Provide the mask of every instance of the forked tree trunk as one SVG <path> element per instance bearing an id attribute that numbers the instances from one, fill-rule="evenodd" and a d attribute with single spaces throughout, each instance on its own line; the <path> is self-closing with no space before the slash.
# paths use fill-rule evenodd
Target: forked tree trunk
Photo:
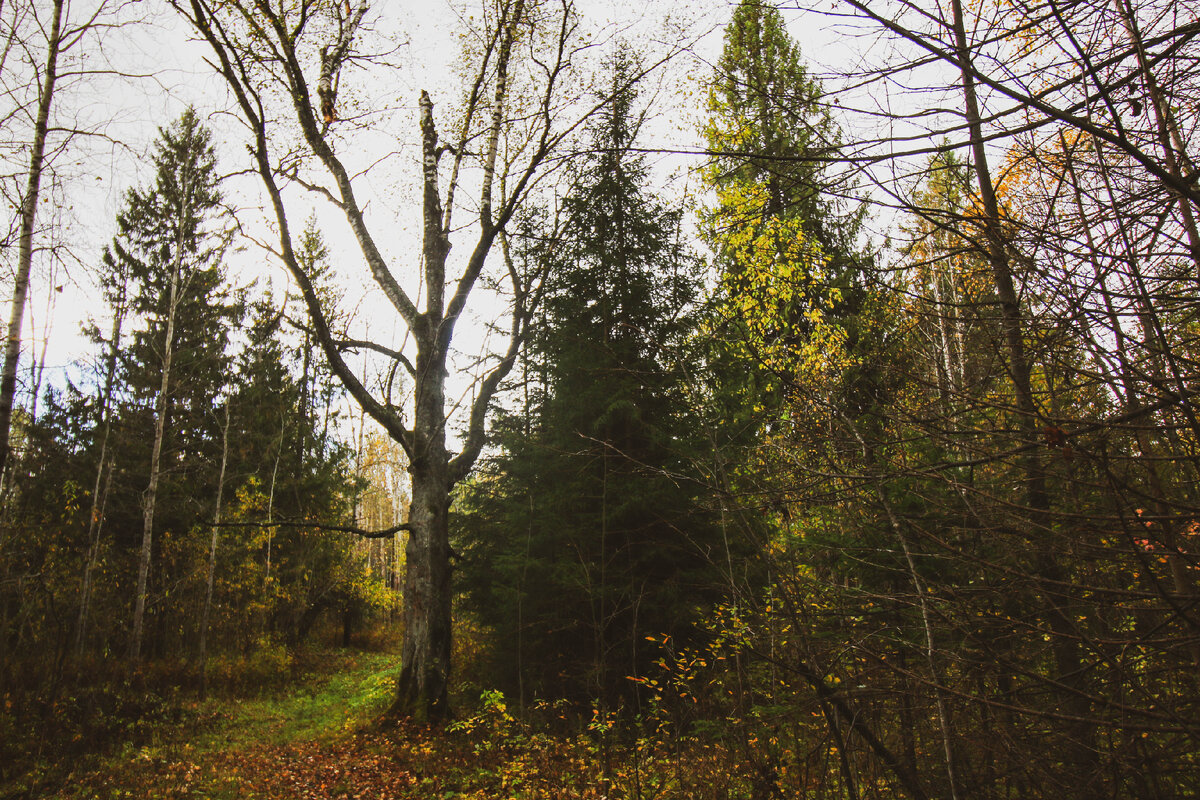
<path id="1" fill-rule="evenodd" d="M 484 446 L 487 409 L 515 360 L 540 295 L 539 276 L 524 278 L 508 268 L 513 297 L 508 349 L 475 380 L 462 450 L 451 458 L 446 449 L 445 380 L 454 330 L 482 274 L 493 244 L 541 173 L 547 158 L 567 134 L 551 129 L 552 111 L 569 64 L 575 27 L 571 4 L 543 8 L 559 45 L 542 50 L 549 60 L 537 64 L 541 88 L 529 97 L 541 110 L 521 117 L 531 123 L 527 141 L 516 147 L 501 134 L 508 130 L 509 63 L 516 43 L 525 43 L 536 25 L 522 0 L 501 0 L 484 34 L 479 70 L 467 98 L 463 122 L 456 142 L 442 142 L 434 128 L 431 98 L 423 91 L 420 100 L 423 183 L 423 236 L 419 270 L 423 276 L 424 308 L 401 286 L 370 231 L 353 187 L 354 173 L 344 165 L 326 135 L 337 120 L 335 103 L 340 67 L 352 51 L 356 29 L 367 11 L 367 0 L 352 12 L 348 4 L 286 4 L 280 12 L 272 4 L 171 0 L 208 42 L 254 136 L 252 152 L 279 225 L 282 257 L 301 290 L 317 338 L 333 372 L 365 413 L 374 418 L 409 455 L 412 493 L 405 587 L 403 659 L 394 713 L 432 720 L 447 714 L 451 652 L 450 551 L 447 525 L 451 489 L 467 475 Z M 309 272 L 293 247 L 277 162 L 270 153 L 274 123 L 262 114 L 264 106 L 256 76 L 242 69 L 264 54 L 269 69 L 281 69 L 293 90 L 292 109 L 309 149 L 334 182 L 336 196 L 374 279 L 406 326 L 415 345 L 415 366 L 407 355 L 373 343 L 342 341 L 334 334 Z M 412 424 L 387 398 L 376 398 L 345 361 L 345 350 L 372 350 L 412 374 L 415 396 Z M 479 233 L 456 277 L 446 271 L 451 232 L 469 228 L 452 222 L 460 170 L 466 159 L 478 163 L 482 174 L 473 212 Z M 297 51 L 301 43 L 322 56 L 315 94 Z M 261 21 L 249 43 L 229 34 L 249 14 Z M 439 185 L 439 159 L 448 152 L 452 157 L 444 205 Z M 302 22 L 324 17 L 337 29 L 332 41 L 314 32 L 321 27 Z"/>

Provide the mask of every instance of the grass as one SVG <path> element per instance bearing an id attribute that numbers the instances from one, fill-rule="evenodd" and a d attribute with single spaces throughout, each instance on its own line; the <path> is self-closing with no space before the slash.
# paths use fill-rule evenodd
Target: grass
<path id="1" fill-rule="evenodd" d="M 615 735 L 605 718 L 575 725 L 543 724 L 511 711 L 499 692 L 485 692 L 481 702 L 461 705 L 459 718 L 444 726 L 380 720 L 393 694 L 399 659 L 387 653 L 327 649 L 303 656 L 310 666 L 287 684 L 278 681 L 256 695 L 240 698 L 226 695 L 174 703 L 170 712 L 138 721 L 139 736 L 72 765 L 50 765 L 37 776 L 28 776 L 23 787 L 0 787 L 0 798 L 61 798 L 65 800 L 196 800 L 303 800 L 321 798 L 376 798 L 394 800 L 558 800 L 567 797 L 588 800 L 616 797 L 665 800 L 719 800 L 750 796 L 748 778 L 724 750 L 701 741 L 681 742 Z M 538 713 L 558 714 L 556 705 Z"/>
<path id="2" fill-rule="evenodd" d="M 303 746 L 322 748 L 364 727 L 385 710 L 394 690 L 399 659 L 392 653 L 349 650 L 322 650 L 305 653 L 305 667 L 292 682 L 267 686 L 253 696 L 213 695 L 205 700 L 175 697 L 171 711 L 155 719 L 130 720 L 129 730 L 137 729 L 137 737 L 111 742 L 105 751 L 55 760 L 52 756 L 44 757 L 0 785 L 0 799 L 34 798 L 95 799 L 178 797 L 249 798 L 259 795 L 245 792 L 239 775 L 271 766 L 255 763 L 239 764 L 248 755 L 271 748 Z"/>
<path id="3" fill-rule="evenodd" d="M 397 657 L 388 653 L 357 652 L 352 654 L 330 653 L 324 656 L 336 663 L 324 665 L 335 670 L 332 674 L 288 692 L 241 700 L 217 699 L 200 704 L 197 710 L 201 718 L 216 718 L 215 729 L 195 743 L 199 748 L 212 749 L 250 746 L 256 744 L 279 744 L 341 736 L 363 726 L 385 709 L 394 689 L 398 666 Z"/>
<path id="4" fill-rule="evenodd" d="M 240 699 L 228 695 L 176 703 L 169 712 L 138 721 L 139 736 L 112 747 L 107 754 L 46 770 L 22 791 L 0 790 L 0 798 L 61 798 L 65 800 L 197 800 L 299 800 L 367 798 L 386 800 L 593 800 L 617 797 L 645 800 L 725 800 L 755 796 L 754 775 L 732 750 L 708 740 L 662 738 L 632 727 L 623 734 L 614 729 L 615 718 L 596 712 L 591 722 L 563 723 L 559 705 L 546 706 L 527 717 L 510 708 L 500 692 L 484 692 L 481 702 L 461 704 L 458 718 L 443 726 L 380 719 L 392 697 L 399 659 L 388 653 L 334 650 L 304 655 L 310 667 L 286 684 L 277 681 L 258 694 Z"/>

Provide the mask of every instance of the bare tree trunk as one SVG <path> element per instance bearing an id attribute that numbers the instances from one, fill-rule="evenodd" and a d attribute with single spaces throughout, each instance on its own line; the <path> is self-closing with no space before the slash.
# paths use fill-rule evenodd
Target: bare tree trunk
<path id="1" fill-rule="evenodd" d="M 1016 398 L 1018 428 L 1023 442 L 1031 445 L 1038 442 L 1038 411 L 1032 388 L 1032 371 L 1024 340 L 1024 328 L 1005 237 L 1002 231 L 1000 209 L 989 168 L 961 0 L 952 0 L 955 45 L 962 77 L 965 116 L 971 140 L 974 170 L 984 210 L 984 233 L 996 296 L 999 303 L 1010 379 Z M 1065 712 L 1078 722 L 1071 725 L 1064 759 L 1072 773 L 1065 777 L 1083 797 L 1091 794 L 1092 783 L 1097 779 L 1093 724 L 1087 721 L 1088 709 L 1083 678 L 1084 672 L 1079 637 L 1061 593 L 1068 580 L 1051 548 L 1052 542 L 1048 541 L 1034 550 L 1033 567 L 1045 600 L 1045 618 L 1051 632 L 1051 645 L 1059 680 L 1066 690 L 1062 701 Z M 1052 534 L 1049 522 L 1050 506 L 1044 466 L 1036 448 L 1032 447 L 1019 457 L 1025 480 L 1027 510 L 1033 534 L 1046 540 Z"/>
<path id="2" fill-rule="evenodd" d="M 304 333 L 302 355 L 302 367 L 300 385 L 300 397 L 301 423 L 298 427 L 299 460 L 302 464 L 307 461 L 310 445 L 310 441 L 315 421 L 315 413 L 312 407 L 315 403 L 314 392 L 311 385 L 314 380 L 312 373 L 312 355 L 313 345 L 310 332 L 306 329 Z"/>
<path id="3" fill-rule="evenodd" d="M 106 426 L 98 464 L 89 521 L 89 547 L 85 563 L 80 590 L 80 605 L 75 634 L 75 657 L 77 662 L 82 659 L 86 637 L 87 624 L 93 585 L 93 575 L 98 557 L 100 537 L 102 531 L 105 509 L 115 466 L 107 455 L 108 430 Z"/>
<path id="4" fill-rule="evenodd" d="M 222 430 L 222 452 L 214 514 L 214 523 L 212 527 L 206 582 L 206 593 L 200 629 L 199 654 L 199 667 L 201 682 L 200 694 L 202 698 L 206 695 L 207 685 L 207 638 L 212 602 L 215 574 L 216 557 L 219 538 L 219 527 L 222 521 L 223 491 L 228 455 L 228 437 L 230 421 L 230 400 L 226 399 L 224 413 L 224 424 Z"/>
<path id="5" fill-rule="evenodd" d="M 34 138 L 30 152 L 27 183 L 22 199 L 18 240 L 18 258 L 8 326 L 3 367 L 0 373 L 0 479 L 9 467 L 9 442 L 24 313 L 28 294 L 33 253 L 33 237 L 42 175 L 45 162 L 45 149 L 51 106 L 53 102 L 61 40 L 64 11 L 64 0 L 54 0 L 43 83 L 40 89 L 34 131 Z"/>
<path id="6" fill-rule="evenodd" d="M 32 425 L 38 418 L 38 401 L 45 372 L 46 358 L 50 339 L 52 335 L 52 322 L 57 292 L 51 290 L 47 295 L 47 300 L 45 308 L 45 319 L 42 324 L 40 351 L 36 360 L 30 364 L 30 399 L 29 420 Z M 49 276 L 49 285 L 53 286 L 55 277 L 52 264 Z M 36 320 L 30 317 L 30 329 L 36 331 L 37 325 Z"/>
<path id="7" fill-rule="evenodd" d="M 1188 568 L 1187 558 L 1179 542 L 1174 522 L 1170 522 L 1170 496 L 1162 470 L 1163 455 L 1144 426 L 1134 425 L 1133 434 L 1145 470 L 1156 517 L 1161 519 L 1159 531 L 1166 548 L 1166 557 L 1177 597 L 1172 609 L 1195 631 L 1199 626 L 1193 612 L 1196 607 L 1197 583 Z M 1170 352 L 1170 346 L 1155 314 L 1153 301 L 1146 290 L 1138 253 L 1122 225 L 1119 238 L 1129 269 L 1127 280 L 1130 286 L 1122 291 L 1129 297 L 1136 297 L 1142 310 L 1143 348 L 1151 360 L 1151 370 L 1156 376 L 1165 371 L 1161 361 L 1166 361 L 1177 389 L 1185 388 L 1184 380 Z M 1096 285 L 1103 294 L 1105 307 L 1115 339 L 1115 349 L 1120 371 L 1119 379 L 1127 414 L 1133 419 L 1144 410 L 1127 347 L 1126 338 L 1109 289 L 1093 256 L 1093 267 Z M 1102 249 L 1093 241 L 1091 228 L 1087 221 L 1071 149 L 1066 145 L 1065 137 L 1060 137 L 1067 169 L 1071 176 L 1077 206 L 1090 252 L 1099 253 Z M 1118 205 L 1101 144 L 1093 139 L 1099 169 L 1114 218 L 1119 220 Z M 1200 670 L 1200 639 L 1188 646 L 1194 664 Z M 1188 403 L 1182 405 L 1193 431 L 1197 430 L 1195 418 Z M 1179 445 L 1174 452 L 1183 453 L 1187 449 Z"/>
<path id="8" fill-rule="evenodd" d="M 272 549 L 275 526 L 273 526 L 274 500 L 278 469 L 282 453 L 286 428 L 286 422 L 281 419 L 281 427 L 277 445 L 268 496 L 267 519 L 268 524 L 266 528 L 267 538 L 267 545 L 263 586 L 263 595 L 264 609 L 269 608 L 269 593 L 272 559 Z M 268 612 L 264 611 L 263 624 L 265 628 Z"/>
<path id="9" fill-rule="evenodd" d="M 1114 0 L 1117 11 L 1129 36 L 1148 97 L 1155 116 L 1156 130 L 1163 153 L 1163 161 L 1171 176 L 1182 181 L 1183 173 L 1181 161 L 1188 164 L 1186 148 L 1169 103 L 1163 95 L 1151 66 L 1132 6 L 1125 0 Z M 1188 240 L 1191 259 L 1200 267 L 1200 234 L 1190 200 L 1177 192 L 1173 192 Z"/>
<path id="10" fill-rule="evenodd" d="M 92 579 L 99 551 L 99 544 L 109 486 L 112 479 L 113 467 L 108 454 L 108 447 L 111 431 L 111 408 L 119 346 L 126 307 L 123 284 L 114 314 L 113 326 L 105 366 L 105 381 L 99 407 L 98 426 L 102 431 L 96 472 L 90 508 L 88 537 L 89 547 L 81 582 L 80 605 L 75 637 L 75 655 L 77 660 L 81 658 L 83 653 L 92 588 Z M 107 464 L 107 480 L 103 479 Z"/>
<path id="11" fill-rule="evenodd" d="M 446 356 L 436 353 L 431 359 L 418 357 L 416 390 L 415 445 L 410 471 L 412 479 L 411 526 L 407 543 L 403 617 L 404 631 L 401 654 L 402 667 L 393 712 L 420 719 L 442 718 L 448 710 L 448 682 L 451 666 L 451 576 L 448 526 L 449 494 L 453 484 L 450 478 L 445 437 L 443 373 Z"/>
<path id="12" fill-rule="evenodd" d="M 163 343 L 162 376 L 155 406 L 155 430 L 151 458 L 149 483 L 143 497 L 143 532 L 140 554 L 132 636 L 129 651 L 129 665 L 131 670 L 141 656 L 148 579 L 152 548 L 152 537 L 158 490 L 161 477 L 161 458 L 169 406 L 169 395 L 174 346 L 174 333 L 181 278 L 183 225 L 180 224 L 177 235 L 168 301 L 167 325 Z M 184 196 L 182 216 L 185 220 L 190 211 L 191 190 L 190 176 L 182 174 Z"/>
<path id="13" fill-rule="evenodd" d="M 881 487 L 877 485 L 876 492 L 887 513 L 892 528 L 900 542 L 920 610 L 926 646 L 925 654 L 936 705 L 939 729 L 942 741 L 944 762 L 948 783 L 949 797 L 953 800 L 958 800 L 958 786 L 949 720 L 946 708 L 944 684 L 937 666 L 936 652 L 932 621 L 925 584 L 918 571 L 905 533 L 893 509 L 886 499 Z"/>

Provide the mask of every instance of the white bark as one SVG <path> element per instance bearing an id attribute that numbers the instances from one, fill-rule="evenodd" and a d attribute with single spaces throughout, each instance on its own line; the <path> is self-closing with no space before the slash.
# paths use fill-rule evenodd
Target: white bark
<path id="1" fill-rule="evenodd" d="M 202 615 L 199 646 L 199 667 L 201 678 L 201 695 L 205 694 L 207 686 L 207 639 L 214 587 L 217 551 L 219 540 L 219 529 L 222 521 L 223 499 L 223 490 L 226 471 L 228 451 L 228 437 L 230 421 L 230 400 L 226 399 L 224 411 L 224 423 L 222 429 L 222 451 L 214 513 L 214 522 L 211 532 L 210 550 L 207 570 L 205 602 Z"/>
<path id="2" fill-rule="evenodd" d="M 182 221 L 190 217 L 194 177 L 184 172 L 179 179 L 184 193 L 176 237 L 167 309 L 167 323 L 163 341 L 161 382 L 155 403 L 155 430 L 151 456 L 149 484 L 143 496 L 143 533 L 139 556 L 138 577 L 129 658 L 130 668 L 140 660 L 152 549 L 153 530 L 157 499 L 162 470 L 162 451 L 170 405 L 171 374 L 174 351 L 174 334 L 182 278 L 184 229 Z"/>
<path id="3" fill-rule="evenodd" d="M 105 368 L 105 382 L 99 401 L 98 427 L 101 431 L 100 447 L 88 521 L 88 537 L 89 547 L 85 563 L 80 592 L 80 608 L 76 626 L 75 647 L 76 659 L 80 658 L 83 653 L 92 589 L 93 574 L 99 554 L 99 546 L 103 525 L 106 502 L 114 468 L 107 450 L 111 433 L 111 406 L 116 374 L 116 366 L 126 306 L 123 286 L 121 296 L 116 305 Z"/>
<path id="4" fill-rule="evenodd" d="M 6 337 L 3 367 L 0 371 L 0 480 L 9 467 L 9 442 L 24 313 L 28 295 L 33 255 L 33 243 L 42 176 L 45 165 L 47 136 L 58 71 L 64 16 L 64 0 L 54 0 L 43 76 L 37 106 L 33 140 L 30 150 L 28 174 L 20 211 L 17 265 Z"/>

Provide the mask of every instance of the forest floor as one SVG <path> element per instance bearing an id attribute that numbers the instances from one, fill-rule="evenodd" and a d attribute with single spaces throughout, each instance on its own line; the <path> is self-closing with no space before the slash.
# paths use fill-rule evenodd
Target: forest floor
<path id="1" fill-rule="evenodd" d="M 325 662 L 291 684 L 253 697 L 211 697 L 207 700 L 180 700 L 180 708 L 143 728 L 135 741 L 113 742 L 105 753 L 80 757 L 65 765 L 46 757 L 42 773 L 0 788 L 0 798 L 63 798 L 67 800 L 133 798 L 289 799 L 346 798 L 445 800 L 449 798 L 596 798 L 607 796 L 701 796 L 675 793 L 684 787 L 667 777 L 667 763 L 648 747 L 614 748 L 604 744 L 604 726 L 581 719 L 572 734 L 537 733 L 509 713 L 500 694 L 488 692 L 473 713 L 438 729 L 380 722 L 394 687 L 398 658 L 388 653 L 336 649 L 318 654 Z"/>
<path id="2" fill-rule="evenodd" d="M 180 697 L 170 711 L 149 722 L 139 721 L 137 733 L 113 742 L 101 752 L 74 758 L 69 766 L 57 763 L 53 752 L 42 755 L 40 768 L 0 788 L 0 798 L 39 797 L 84 798 L 213 798 L 406 797 L 402 792 L 380 790 L 385 771 L 402 780 L 397 768 L 385 770 L 363 751 L 372 737 L 365 732 L 388 703 L 393 688 L 398 659 L 392 653 L 352 650 L 323 650 L 308 657 L 319 665 L 300 674 L 295 681 L 249 697 L 213 696 L 206 700 Z"/>

